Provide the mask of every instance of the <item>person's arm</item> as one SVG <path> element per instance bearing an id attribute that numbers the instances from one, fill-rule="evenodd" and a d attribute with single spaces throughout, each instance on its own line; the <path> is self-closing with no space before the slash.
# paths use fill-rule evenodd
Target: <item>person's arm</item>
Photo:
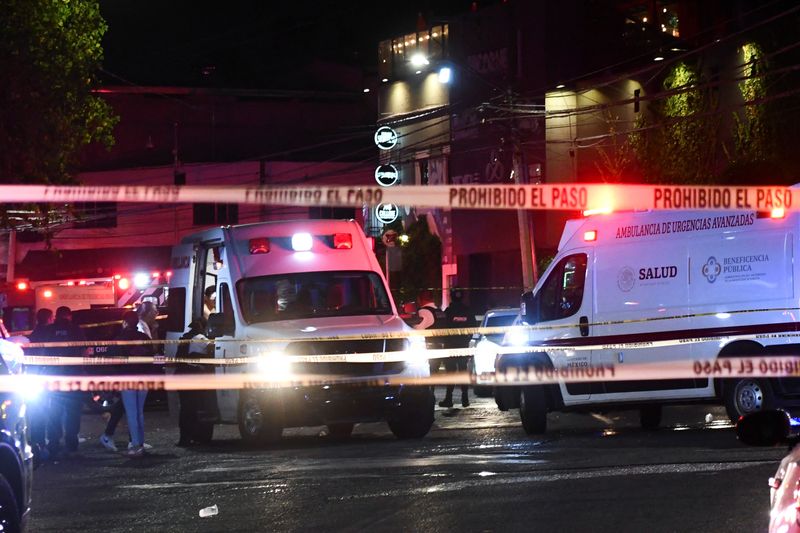
<path id="1" fill-rule="evenodd" d="M 414 329 L 427 329 L 434 324 L 435 320 L 434 314 L 431 310 L 426 308 L 423 308 L 418 311 L 418 316 L 422 319 L 418 324 L 414 325 Z"/>

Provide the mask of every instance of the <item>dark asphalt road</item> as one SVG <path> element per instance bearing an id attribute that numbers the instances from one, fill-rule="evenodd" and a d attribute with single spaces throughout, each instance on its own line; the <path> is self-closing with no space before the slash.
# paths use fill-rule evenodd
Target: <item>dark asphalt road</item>
<path id="1" fill-rule="evenodd" d="M 669 408 L 665 413 L 665 429 L 650 433 L 639 430 L 635 413 L 615 415 L 563 415 L 551 418 L 552 431 L 544 438 L 530 439 L 519 426 L 516 412 L 501 413 L 485 399 L 466 409 L 438 410 L 436 428 L 422 441 L 396 441 L 383 424 L 360 425 L 348 442 L 332 442 L 319 434 L 321 428 L 288 431 L 281 445 L 263 451 L 243 448 L 234 427 L 219 427 L 213 445 L 185 450 L 173 446 L 178 434 L 166 413 L 146 413 L 146 440 L 155 447 L 147 458 L 129 459 L 104 450 L 97 442 L 103 423 L 97 416 L 84 416 L 82 458 L 43 466 L 35 472 L 31 532 L 99 531 L 271 531 L 276 530 L 427 531 L 765 531 L 768 520 L 768 479 L 785 450 L 748 448 L 738 443 L 721 410 L 704 407 Z M 219 515 L 200 519 L 199 509 L 217 504 Z M 124 426 L 120 426 L 118 444 L 123 446 Z M 714 420 L 706 424 L 705 414 L 711 413 Z"/>

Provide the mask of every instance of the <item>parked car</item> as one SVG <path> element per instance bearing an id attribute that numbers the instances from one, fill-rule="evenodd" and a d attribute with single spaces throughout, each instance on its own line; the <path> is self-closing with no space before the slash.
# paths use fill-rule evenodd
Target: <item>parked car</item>
<path id="1" fill-rule="evenodd" d="M 472 374 L 477 377 L 484 373 L 494 373 L 495 369 L 496 348 L 501 345 L 505 333 L 495 333 L 484 335 L 475 333 L 469 341 L 469 348 L 479 348 L 473 357 Z M 520 308 L 498 308 L 487 310 L 479 327 L 500 327 L 512 325 L 519 315 Z M 485 385 L 475 385 L 474 390 L 475 395 L 479 397 L 492 397 L 494 387 Z"/>
<path id="2" fill-rule="evenodd" d="M 24 532 L 30 510 L 33 461 L 33 454 L 28 442 L 24 400 L 18 393 L 0 392 L 0 402 L 3 406 L 3 413 L 0 419 L 0 530 L 4 532 Z M 23 369 L 22 360 L 23 350 L 9 335 L 0 318 L 0 375 L 21 375 Z"/>

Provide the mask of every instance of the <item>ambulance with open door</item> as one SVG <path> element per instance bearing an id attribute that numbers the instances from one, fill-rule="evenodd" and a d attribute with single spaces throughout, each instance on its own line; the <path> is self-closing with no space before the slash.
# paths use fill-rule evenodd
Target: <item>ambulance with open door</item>
<path id="1" fill-rule="evenodd" d="M 400 318 L 367 236 L 354 220 L 307 220 L 290 222 L 270 222 L 210 229 L 187 237 L 174 249 L 168 307 L 167 339 L 179 338 L 191 320 L 204 314 L 204 294 L 208 287 L 216 287 L 216 307 L 208 317 L 208 335 L 214 338 L 213 357 L 221 360 L 258 355 L 258 364 L 214 367 L 217 374 L 257 372 L 265 376 L 286 377 L 303 374 L 364 379 L 386 376 L 429 377 L 424 338 L 405 335 L 413 331 Z M 217 390 L 215 410 L 205 408 L 199 433 L 209 440 L 215 423 L 237 423 L 244 440 L 255 443 L 277 440 L 285 427 L 327 425 L 331 436 L 348 437 L 355 423 L 385 419 L 398 438 L 423 437 L 433 423 L 434 402 L 431 387 L 330 385 L 257 390 Z M 287 355 L 353 354 L 371 352 L 405 352 L 407 358 L 400 362 L 337 362 L 291 363 Z M 386 338 L 324 341 L 304 339 L 359 334 L 388 334 Z M 284 342 L 254 342 L 263 339 L 292 339 Z M 175 354 L 175 345 L 168 346 L 168 355 Z"/>

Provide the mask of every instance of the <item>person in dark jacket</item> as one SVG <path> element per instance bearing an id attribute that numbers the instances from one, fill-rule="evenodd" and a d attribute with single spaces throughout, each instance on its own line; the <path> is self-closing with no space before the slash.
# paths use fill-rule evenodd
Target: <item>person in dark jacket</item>
<path id="1" fill-rule="evenodd" d="M 46 439 L 46 429 L 49 411 L 49 394 L 43 389 L 36 399 L 27 402 L 28 414 L 32 448 L 35 460 L 37 464 L 48 460 L 49 456 Z M 29 341 L 33 343 L 44 342 L 46 338 L 46 329 L 54 320 L 54 312 L 48 308 L 40 308 L 36 314 L 36 325 L 28 337 Z M 27 368 L 27 372 L 33 374 L 42 374 L 46 372 L 45 366 L 33 365 Z M 40 348 L 28 348 L 25 355 L 38 356 L 46 355 L 45 349 Z"/>
<path id="2" fill-rule="evenodd" d="M 64 438 L 64 457 L 70 457 L 77 452 L 82 408 L 85 392 L 59 392 L 51 393 L 47 428 L 48 444 L 51 459 L 57 458 L 62 452 L 61 439 Z M 44 328 L 43 335 L 45 342 L 85 342 L 85 337 L 82 330 L 76 325 L 72 323 L 72 313 L 69 307 L 63 306 L 56 309 L 54 322 Z M 85 346 L 47 347 L 47 356 L 76 357 L 82 357 L 89 354 L 92 349 Z M 58 372 L 67 375 L 83 375 L 83 368 L 79 366 L 58 366 Z"/>
<path id="3" fill-rule="evenodd" d="M 203 438 L 199 434 L 200 423 L 199 412 L 207 403 L 207 397 L 210 391 L 182 390 L 178 392 L 180 405 L 179 412 L 179 423 L 180 437 L 177 446 L 184 447 L 203 442 Z M 207 325 L 205 318 L 197 316 L 189 325 L 188 330 L 180 339 L 193 341 L 181 343 L 177 349 L 176 358 L 181 359 L 205 358 L 209 357 L 209 345 L 205 336 Z M 209 373 L 214 371 L 213 366 L 182 363 L 177 366 L 175 373 L 177 375 Z"/>
<path id="4" fill-rule="evenodd" d="M 418 293 L 417 300 L 419 322 L 413 325 L 413 329 L 441 329 L 446 327 L 446 314 L 435 304 L 431 290 L 424 289 Z M 444 337 L 430 336 L 425 338 L 428 349 L 440 349 L 444 348 Z M 438 357 L 429 360 L 430 371 L 433 375 L 439 368 L 441 361 Z"/>
<path id="5" fill-rule="evenodd" d="M 475 316 L 463 301 L 462 291 L 454 290 L 451 294 L 451 302 L 445 311 L 446 319 L 448 328 L 470 328 L 476 326 Z M 445 360 L 445 367 L 448 372 L 467 372 L 469 357 L 450 357 Z M 470 335 L 450 335 L 445 342 L 445 348 L 468 348 Z M 447 385 L 445 398 L 438 404 L 442 407 L 453 407 L 453 402 L 452 398 L 455 385 Z M 461 403 L 463 407 L 469 407 L 468 385 L 464 384 L 461 388 Z"/>

